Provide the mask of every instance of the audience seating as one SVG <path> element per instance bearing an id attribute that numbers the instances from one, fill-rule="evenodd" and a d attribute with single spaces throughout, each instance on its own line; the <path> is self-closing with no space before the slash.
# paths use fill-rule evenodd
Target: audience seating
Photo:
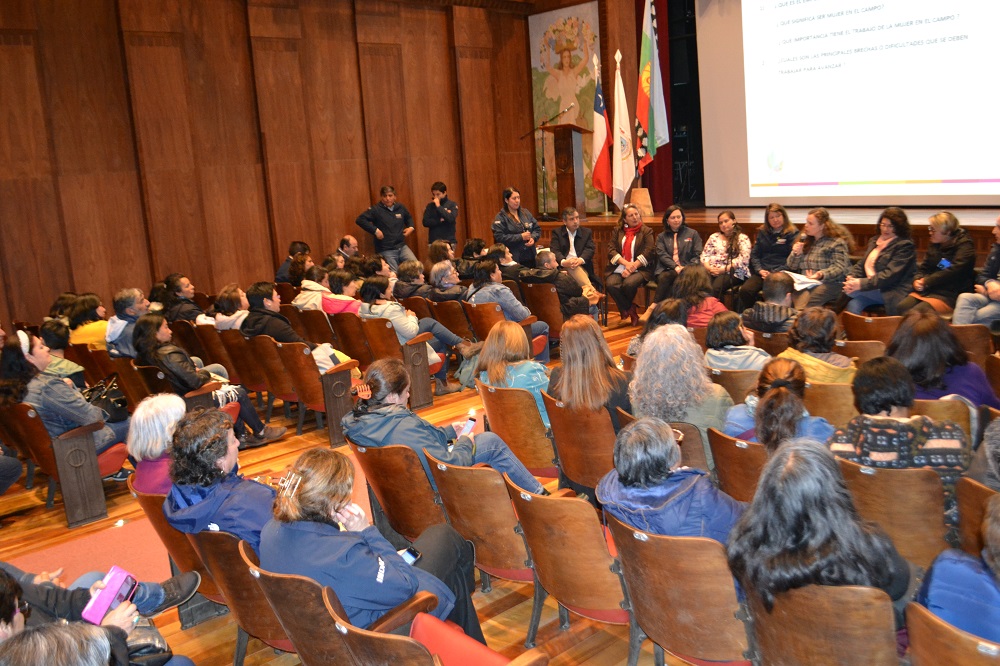
<path id="1" fill-rule="evenodd" d="M 848 340 L 878 340 L 888 346 L 902 320 L 902 316 L 886 316 L 876 317 L 857 315 L 844 311 L 840 316 L 842 325 Z"/>
<path id="2" fill-rule="evenodd" d="M 622 369 L 626 372 L 633 372 L 635 368 L 636 362 L 636 357 L 624 353 L 620 356 L 622 363 Z"/>
<path id="3" fill-rule="evenodd" d="M 161 370 L 154 366 L 150 366 L 134 365 L 138 373 L 149 394 L 168 393 L 175 393 L 174 389 L 172 385 Z"/>
<path id="4" fill-rule="evenodd" d="M 973 556 L 978 557 L 982 551 L 984 544 L 982 533 L 982 523 L 988 501 L 997 493 L 983 484 L 969 477 L 961 477 L 956 484 L 956 495 L 959 517 L 959 537 L 961 549 Z"/>
<path id="5" fill-rule="evenodd" d="M 602 407 L 596 410 L 570 409 L 543 390 L 542 397 L 549 417 L 561 471 L 570 480 L 587 488 L 595 488 L 602 477 L 614 468 L 614 447 L 616 436 L 608 411 Z"/>
<path id="6" fill-rule="evenodd" d="M 205 311 L 207 311 L 214 306 L 214 299 L 205 293 L 199 291 L 195 291 L 192 299 L 198 307 Z"/>
<path id="7" fill-rule="evenodd" d="M 511 291 L 517 300 L 523 304 L 526 304 L 521 290 L 521 285 L 518 281 L 506 279 L 501 281 L 503 285 L 508 287 Z"/>
<path id="8" fill-rule="evenodd" d="M 560 629 L 569 629 L 569 611 L 596 621 L 630 626 L 629 662 L 634 664 L 642 642 L 642 634 L 627 611 L 623 609 L 624 596 L 619 577 L 611 570 L 613 558 L 597 513 L 589 502 L 572 496 L 572 491 L 564 488 L 550 496 L 535 495 L 519 487 L 504 475 L 508 491 L 519 520 L 518 532 L 523 536 L 535 578 L 533 608 L 525 644 L 529 648 L 534 647 L 539 627 L 542 607 L 547 596 L 551 594 L 559 604 Z"/>
<path id="9" fill-rule="evenodd" d="M 311 409 L 314 413 L 317 429 L 323 429 L 323 415 L 326 409 L 319 371 L 309 348 L 305 343 L 275 343 L 278 358 L 281 363 L 298 399 L 298 412 L 297 435 L 302 434 L 306 411 Z M 340 366 L 334 366 L 331 371 Z"/>
<path id="10" fill-rule="evenodd" d="M 436 319 L 450 331 L 455 334 L 464 339 L 475 340 L 476 336 L 471 327 L 465 313 L 464 309 L 459 301 L 452 300 L 440 302 L 428 301 L 434 318 Z"/>
<path id="11" fill-rule="evenodd" d="M 917 566 L 928 568 L 938 554 L 947 547 L 945 536 L 943 487 L 939 475 L 932 469 L 887 469 L 867 467 L 842 459 L 837 460 L 861 518 L 878 523 L 891 539 L 901 555 Z"/>
<path id="12" fill-rule="evenodd" d="M 742 440 L 728 436 L 713 428 L 708 428 L 708 438 L 714 461 L 719 488 L 731 497 L 739 501 L 748 502 L 753 499 L 761 472 L 768 459 L 767 449 L 761 444 Z"/>
<path id="13" fill-rule="evenodd" d="M 505 319 L 501 306 L 497 303 L 492 302 L 477 304 L 461 301 L 462 306 L 478 341 L 485 341 L 492 327 Z M 530 316 L 518 323 L 523 327 L 531 345 L 532 355 L 536 356 L 542 352 L 548 344 L 548 339 L 541 335 L 532 337 L 531 330 L 531 324 L 538 320 L 536 316 Z"/>
<path id="14" fill-rule="evenodd" d="M 248 390 L 256 393 L 259 407 L 261 403 L 261 396 L 266 389 L 266 383 L 264 374 L 254 358 L 246 339 L 239 330 L 223 330 L 217 332 L 233 364 L 242 385 Z M 269 409 L 273 404 L 274 396 L 268 396 L 268 403 Z"/>
<path id="15" fill-rule="evenodd" d="M 968 353 L 969 361 L 985 368 L 986 358 L 993 354 L 993 340 L 988 326 L 981 324 L 958 325 L 950 324 L 949 328 L 955 335 L 961 347 Z"/>
<path id="16" fill-rule="evenodd" d="M 95 363 L 102 378 L 106 378 L 115 373 L 116 369 L 113 365 L 110 355 L 106 349 L 91 349 L 90 354 Z"/>
<path id="17" fill-rule="evenodd" d="M 129 404 L 129 412 L 133 411 L 143 399 L 151 395 L 143 379 L 136 368 L 132 359 L 125 357 L 115 357 L 110 359 L 118 376 L 118 383 Z"/>
<path id="18" fill-rule="evenodd" d="M 169 327 L 173 335 L 173 343 L 181 347 L 187 352 L 189 356 L 200 358 L 204 364 L 208 364 L 213 363 L 197 335 L 195 329 L 195 323 L 184 320 L 177 320 L 169 323 Z"/>
<path id="19" fill-rule="evenodd" d="M 291 304 L 294 299 L 299 293 L 300 289 L 289 283 L 283 282 L 275 282 L 275 290 L 278 294 L 282 304 Z"/>
<path id="20" fill-rule="evenodd" d="M 439 499 L 433 489 L 416 453 L 406 446 L 392 445 L 377 447 L 364 447 L 348 439 L 348 443 L 364 473 L 369 487 L 374 494 L 392 529 L 411 542 L 420 536 L 428 526 L 448 522 Z"/>
<path id="21" fill-rule="evenodd" d="M 550 284 L 541 283 L 537 284 L 521 283 L 521 288 L 524 302 L 532 314 L 549 325 L 549 338 L 555 340 L 561 338 L 561 331 L 564 321 L 559 297 L 555 287 Z"/>
<path id="22" fill-rule="evenodd" d="M 964 432 L 970 447 L 974 442 L 972 430 L 972 417 L 969 406 L 964 400 L 940 399 L 915 399 L 911 411 L 911 415 L 922 415 L 927 416 L 934 420 L 944 420 L 953 422 L 959 425 Z"/>
<path id="23" fill-rule="evenodd" d="M 836 340 L 833 351 L 856 360 L 856 366 L 864 363 L 871 359 L 885 356 L 886 344 L 877 340 Z"/>
<path id="24" fill-rule="evenodd" d="M 637 417 L 630 413 L 624 410 L 620 407 L 616 407 L 616 411 L 619 419 L 620 428 L 623 428 L 637 420 Z"/>
<path id="25" fill-rule="evenodd" d="M 811 585 L 776 594 L 772 612 L 767 612 L 757 594 L 747 594 L 758 662 L 770 666 L 827 666 L 863 663 L 867 666 L 898 666 L 895 625 L 891 600 L 885 592 L 877 588 L 858 586 L 828 586 Z"/>
<path id="26" fill-rule="evenodd" d="M 65 357 L 83 367 L 85 379 L 88 385 L 94 385 L 104 378 L 98 365 L 91 355 L 89 346 L 85 344 L 76 343 L 78 344 L 69 344 L 64 351 Z"/>
<path id="27" fill-rule="evenodd" d="M 195 333 L 207 357 L 203 359 L 206 364 L 218 364 L 223 366 L 227 371 L 231 383 L 242 384 L 242 378 L 238 372 L 217 330 L 214 325 L 203 324 L 194 326 Z"/>
<path id="28" fill-rule="evenodd" d="M 342 346 L 338 349 L 351 358 L 358 361 L 360 369 L 364 371 L 376 359 L 369 347 L 362 324 L 362 319 L 356 314 L 347 312 L 335 314 L 330 317 L 331 324 L 339 342 Z"/>
<path id="29" fill-rule="evenodd" d="M 730 370 L 710 368 L 709 374 L 711 381 L 725 388 L 735 404 L 743 403 L 748 393 L 756 389 L 760 371 L 756 370 Z"/>
<path id="30" fill-rule="evenodd" d="M 490 430 L 501 438 L 508 446 L 514 454 L 536 477 L 554 477 L 558 475 L 557 461 L 552 441 L 546 436 L 546 430 L 534 399 L 530 392 L 525 389 L 492 387 L 476 379 L 475 385 L 483 404 Z M 516 413 L 517 418 L 509 418 Z"/>
<path id="31" fill-rule="evenodd" d="M 403 361 L 410 377 L 410 395 L 409 404 L 411 409 L 416 410 L 433 405 L 434 395 L 431 384 L 431 375 L 437 372 L 442 366 L 442 360 L 433 364 L 429 364 L 427 345 L 434 337 L 430 332 L 421 333 L 401 345 L 391 320 L 382 318 L 360 319 L 370 350 L 375 359 L 392 358 Z"/>
<path id="32" fill-rule="evenodd" d="M 334 348 L 338 348 L 338 341 L 333 331 L 330 317 L 323 310 L 299 310 L 298 317 L 305 332 L 304 338 L 316 344 L 330 343 Z"/>
<path id="33" fill-rule="evenodd" d="M 280 306 L 280 314 L 286 318 L 294 331 L 304 339 L 308 339 L 308 333 L 301 320 L 299 314 L 299 309 L 290 302 L 283 302 Z"/>
<path id="34" fill-rule="evenodd" d="M 674 655 L 692 657 L 702 660 L 731 662 L 743 660 L 748 644 L 744 624 L 737 618 L 740 607 L 724 546 L 709 538 L 660 536 L 631 527 L 608 514 L 607 521 L 618 552 L 619 567 L 627 593 L 626 600 L 637 625 L 655 644 L 654 653 L 655 663 L 660 666 L 664 663 L 664 649 Z"/>
<path id="35" fill-rule="evenodd" d="M 412 311 L 418 319 L 429 318 L 433 318 L 430 305 L 430 301 L 420 296 L 411 296 L 400 300 L 400 303 L 407 309 Z"/>
<path id="36" fill-rule="evenodd" d="M 480 570 L 481 586 L 484 593 L 492 591 L 491 576 L 521 582 L 533 582 L 533 573 L 526 563 L 528 559 L 523 540 L 516 533 L 517 520 L 502 475 L 496 470 L 484 464 L 467 467 L 451 465 L 436 459 L 424 450 L 442 502 L 451 524 L 463 537 L 473 543 L 475 550 L 476 567 Z"/>
<path id="37" fill-rule="evenodd" d="M 23 321 L 15 320 L 11 323 L 14 331 L 22 330 L 36 337 L 40 337 L 40 326 Z"/>
<path id="38" fill-rule="evenodd" d="M 678 442 L 681 450 L 681 461 L 682 465 L 702 470 L 709 471 L 708 457 L 706 453 L 706 444 L 703 440 L 700 430 L 692 424 L 684 422 L 671 422 L 670 424 L 673 429 L 681 433 L 681 438 Z M 624 426 L 621 420 L 620 425 Z"/>
<path id="39" fill-rule="evenodd" d="M 995 355 L 990 355 L 985 358 L 984 367 L 986 374 L 994 393 L 1000 396 L 1000 358 Z"/>
<path id="40" fill-rule="evenodd" d="M 264 375 L 269 399 L 265 419 L 267 423 L 271 419 L 273 407 L 273 397 L 283 401 L 285 417 L 290 419 L 290 403 L 300 403 L 299 397 L 277 351 L 277 344 L 272 337 L 264 335 L 257 335 L 246 340 L 253 355 L 253 359 Z M 302 419 L 300 413 L 300 424 Z"/>
<path id="41" fill-rule="evenodd" d="M 778 355 L 790 346 L 789 334 L 786 332 L 776 332 L 772 333 L 753 330 L 754 338 L 754 345 L 762 349 L 768 353 L 773 357 Z"/>
<path id="42" fill-rule="evenodd" d="M 804 406 L 811 416 L 819 416 L 824 418 L 836 428 L 844 428 L 850 420 L 859 414 L 854 405 L 853 388 L 851 384 L 843 383 L 829 383 L 813 382 L 807 384 L 803 398 Z"/>
<path id="43" fill-rule="evenodd" d="M 237 638 L 234 654 L 234 666 L 242 666 L 245 657 L 248 641 L 251 636 L 276 649 L 286 652 L 296 652 L 295 647 L 288 638 L 255 579 L 244 564 L 239 549 L 240 538 L 230 533 L 218 531 L 203 531 L 187 536 L 222 593 L 237 625 Z"/>
<path id="44" fill-rule="evenodd" d="M 688 327 L 687 329 L 701 349 L 703 353 L 708 350 L 707 343 L 707 327 Z"/>
<path id="45" fill-rule="evenodd" d="M 914 666 L 938 666 L 949 664 L 968 666 L 994 666 L 1000 663 L 1000 644 L 991 642 L 959 629 L 941 619 L 919 603 L 911 602 L 906 607 L 906 623 L 908 631 L 910 663 Z"/>

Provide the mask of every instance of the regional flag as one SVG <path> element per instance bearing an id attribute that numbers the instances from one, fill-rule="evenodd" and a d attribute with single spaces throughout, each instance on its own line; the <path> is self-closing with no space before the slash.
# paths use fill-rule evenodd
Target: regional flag
<path id="1" fill-rule="evenodd" d="M 594 57 L 596 88 L 593 113 L 592 160 L 592 179 L 593 187 L 610 197 L 613 193 L 612 184 L 612 173 L 610 160 L 612 143 L 610 123 L 607 115 L 600 77 L 599 61 L 596 55 Z"/>
<path id="2" fill-rule="evenodd" d="M 636 176 L 635 161 L 632 144 L 632 128 L 628 120 L 629 114 L 620 68 L 621 55 L 620 51 L 615 51 L 616 65 L 613 144 L 612 163 L 613 201 L 620 209 L 624 203 L 626 194 L 629 190 Z"/>
<path id="3" fill-rule="evenodd" d="M 635 127 L 637 137 L 636 150 L 639 158 L 638 169 L 641 175 L 646 165 L 652 161 L 658 147 L 669 142 L 669 135 L 658 51 L 656 16 L 652 0 L 645 0 L 645 5 L 641 43 L 639 79 Z"/>

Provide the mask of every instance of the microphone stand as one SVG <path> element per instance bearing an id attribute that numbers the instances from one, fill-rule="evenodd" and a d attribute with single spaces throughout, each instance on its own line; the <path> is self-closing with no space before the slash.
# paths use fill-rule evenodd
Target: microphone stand
<path id="1" fill-rule="evenodd" d="M 574 106 L 572 104 L 568 107 L 558 112 L 547 119 L 541 122 L 531 130 L 518 138 L 523 139 L 537 131 L 542 130 L 541 139 L 542 146 L 541 159 L 542 185 L 542 200 L 539 212 L 539 221 L 555 221 L 557 218 L 548 214 L 545 209 L 547 209 L 547 175 L 545 151 L 545 133 L 543 128 Z"/>

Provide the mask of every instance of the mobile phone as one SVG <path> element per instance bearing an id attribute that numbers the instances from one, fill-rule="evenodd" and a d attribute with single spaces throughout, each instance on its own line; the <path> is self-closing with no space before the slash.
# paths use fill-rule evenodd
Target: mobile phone
<path id="1" fill-rule="evenodd" d="M 422 554 L 412 546 L 397 552 L 408 565 L 414 565 L 421 558 Z"/>
<path id="2" fill-rule="evenodd" d="M 467 436 L 472 432 L 476 424 L 477 420 L 475 417 L 470 416 L 463 427 L 458 436 L 458 437 Z"/>
<path id="3" fill-rule="evenodd" d="M 109 611 L 117 607 L 123 602 L 131 599 L 137 589 L 137 581 L 133 576 L 119 567 L 113 565 L 103 580 L 105 587 L 94 594 L 81 613 L 81 617 L 92 624 L 99 625 Z"/>

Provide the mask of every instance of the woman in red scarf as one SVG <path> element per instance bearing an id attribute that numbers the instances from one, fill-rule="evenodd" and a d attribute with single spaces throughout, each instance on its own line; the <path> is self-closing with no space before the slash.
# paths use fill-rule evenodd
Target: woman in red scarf
<path id="1" fill-rule="evenodd" d="M 651 279 L 656 260 L 655 249 L 655 236 L 652 230 L 643 224 L 641 214 L 634 204 L 626 204 L 622 211 L 622 218 L 609 244 L 609 264 L 606 268 L 606 286 L 608 295 L 613 298 L 620 312 L 622 321 L 628 318 L 632 326 L 638 325 L 639 316 L 633 301 L 640 287 Z"/>

